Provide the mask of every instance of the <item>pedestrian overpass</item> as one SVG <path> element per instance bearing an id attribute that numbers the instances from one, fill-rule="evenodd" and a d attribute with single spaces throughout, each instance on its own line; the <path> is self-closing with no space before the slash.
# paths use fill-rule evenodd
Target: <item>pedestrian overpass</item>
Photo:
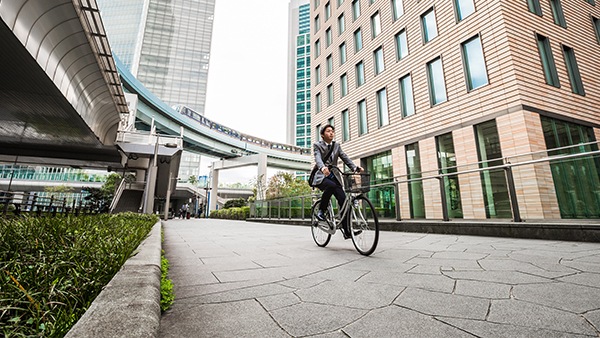
<path id="1" fill-rule="evenodd" d="M 9 163 L 65 166 L 114 170 L 139 170 L 153 188 L 144 190 L 145 199 L 149 200 L 156 196 L 168 196 L 175 188 L 181 148 L 220 159 L 212 168 L 212 184 L 213 194 L 218 188 L 218 174 L 220 170 L 247 165 L 258 165 L 258 177 L 265 179 L 266 166 L 308 172 L 311 159 L 306 150 L 244 134 L 188 111 L 171 108 L 150 92 L 112 55 L 97 5 L 93 0 L 16 0 L 0 2 L 0 37 L 3 43 L 0 55 L 0 160 Z M 149 127 L 144 136 L 127 126 L 127 122 L 136 119 Z"/>

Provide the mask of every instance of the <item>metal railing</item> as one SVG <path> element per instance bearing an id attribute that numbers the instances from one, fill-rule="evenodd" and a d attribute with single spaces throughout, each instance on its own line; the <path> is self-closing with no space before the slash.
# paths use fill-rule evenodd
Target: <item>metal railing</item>
<path id="1" fill-rule="evenodd" d="M 553 175 L 550 169 L 550 164 L 567 163 L 584 159 L 593 159 L 599 163 L 600 151 L 596 150 L 581 151 L 599 143 L 592 142 L 542 151 L 525 153 L 462 165 L 395 177 L 387 179 L 388 182 L 371 184 L 371 191 L 386 189 L 393 189 L 394 196 L 395 220 L 401 220 L 401 205 L 400 186 L 418 182 L 422 183 L 436 179 L 439 186 L 436 198 L 441 202 L 439 208 L 442 217 L 426 217 L 425 219 L 441 219 L 446 222 L 450 220 L 449 210 L 445 187 L 447 177 L 459 177 L 471 174 L 478 174 L 481 179 L 482 173 L 503 172 L 506 186 L 510 211 L 510 219 L 515 222 L 523 222 L 521 205 L 526 203 L 520 199 L 526 199 L 523 177 L 530 174 L 525 167 L 530 166 L 535 174 L 536 166 L 547 164 L 547 171 L 543 174 L 552 179 Z M 269 200 L 256 201 L 250 204 L 250 218 L 289 219 L 310 219 L 310 209 L 313 201 L 320 197 L 320 191 L 315 194 Z M 519 185 L 515 183 L 515 172 L 519 168 Z M 600 209 L 600 191 L 594 193 L 598 196 L 598 209 Z M 595 167 L 600 171 L 600 165 L 596 164 Z M 481 180 L 478 188 L 482 191 Z M 568 152 L 573 152 L 569 154 L 558 154 Z M 405 217 L 406 220 L 414 217 Z M 550 192 L 556 194 L 551 188 Z M 427 193 L 432 193 L 431 188 Z M 403 196 L 405 202 L 407 196 Z M 482 205 L 486 203 L 478 203 Z"/>
<path id="2" fill-rule="evenodd" d="M 55 198 L 54 195 L 47 197 L 40 196 L 36 193 L 11 192 L 0 189 L 0 209 L 4 217 L 11 215 L 18 216 L 27 214 L 37 216 L 47 215 L 54 216 L 58 214 L 66 215 L 71 213 L 77 215 L 81 213 L 92 213 L 94 209 L 83 203 L 82 199 L 72 201 L 72 203 L 68 203 L 66 198 Z"/>

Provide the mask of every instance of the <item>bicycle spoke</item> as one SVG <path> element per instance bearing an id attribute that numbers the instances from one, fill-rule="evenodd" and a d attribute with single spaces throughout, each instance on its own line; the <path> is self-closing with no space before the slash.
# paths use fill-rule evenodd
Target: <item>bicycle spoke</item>
<path id="1" fill-rule="evenodd" d="M 358 196 L 353 202 L 351 213 L 351 223 L 350 223 L 352 239 L 356 249 L 360 253 L 364 255 L 369 255 L 373 253 L 378 243 L 379 229 L 377 216 L 374 208 L 368 199 L 363 196 Z"/>

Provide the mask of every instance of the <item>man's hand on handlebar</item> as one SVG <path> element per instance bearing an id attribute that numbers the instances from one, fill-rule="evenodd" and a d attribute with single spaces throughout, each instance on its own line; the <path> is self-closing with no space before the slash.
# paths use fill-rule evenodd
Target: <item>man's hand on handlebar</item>
<path id="1" fill-rule="evenodd" d="M 326 166 L 321 169 L 321 170 L 325 176 L 326 177 L 328 177 L 330 175 L 330 171 L 328 167 Z"/>
<path id="2" fill-rule="evenodd" d="M 364 171 L 362 167 L 358 166 L 357 166 L 355 170 L 355 173 L 359 173 L 363 171 Z"/>

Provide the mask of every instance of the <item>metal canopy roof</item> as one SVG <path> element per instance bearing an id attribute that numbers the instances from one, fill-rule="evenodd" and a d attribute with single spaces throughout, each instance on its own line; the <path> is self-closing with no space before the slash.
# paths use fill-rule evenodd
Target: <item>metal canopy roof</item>
<path id="1" fill-rule="evenodd" d="M 57 164 L 86 167 L 120 166 L 122 157 L 114 144 L 121 115 L 128 112 L 117 71 L 114 64 L 95 0 L 0 0 L 0 40 L 2 44 L 0 51 L 0 160 L 13 161 L 15 155 L 19 156 L 18 162 Z"/>

